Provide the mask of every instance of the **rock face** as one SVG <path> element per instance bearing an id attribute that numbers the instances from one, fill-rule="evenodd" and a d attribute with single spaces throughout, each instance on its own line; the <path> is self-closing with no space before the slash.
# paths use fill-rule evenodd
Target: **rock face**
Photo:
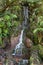
<path id="1" fill-rule="evenodd" d="M 29 48 L 31 48 L 32 44 L 32 41 L 28 38 L 26 38 L 25 41 L 25 45 Z"/>
<path id="2" fill-rule="evenodd" d="M 19 40 L 19 35 L 16 37 L 11 37 L 11 48 L 13 48 L 18 44 Z"/>
<path id="3" fill-rule="evenodd" d="M 11 40 L 11 48 L 13 48 L 18 44 L 20 35 L 16 36 L 18 37 L 12 37 Z M 32 41 L 28 38 L 26 36 L 25 43 L 25 44 L 27 48 L 31 48 L 32 44 Z"/>

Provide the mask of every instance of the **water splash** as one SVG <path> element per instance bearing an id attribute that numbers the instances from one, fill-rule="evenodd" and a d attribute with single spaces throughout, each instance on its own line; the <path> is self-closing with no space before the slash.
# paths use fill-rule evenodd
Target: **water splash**
<path id="1" fill-rule="evenodd" d="M 22 30 L 21 33 L 19 40 L 19 44 L 16 46 L 15 51 L 18 47 L 19 49 L 21 44 L 22 44 L 23 38 L 23 31 L 25 30 Z"/>
<path id="2" fill-rule="evenodd" d="M 25 30 L 22 30 L 21 33 L 19 40 L 19 43 L 16 45 L 15 50 L 15 52 L 11 55 L 15 55 L 18 54 L 16 55 L 22 54 L 22 49 L 23 45 L 22 40 L 23 42 L 23 31 Z"/>

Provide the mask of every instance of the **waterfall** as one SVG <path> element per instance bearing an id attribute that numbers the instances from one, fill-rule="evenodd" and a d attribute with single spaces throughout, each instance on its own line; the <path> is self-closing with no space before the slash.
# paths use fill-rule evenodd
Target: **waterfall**
<path id="1" fill-rule="evenodd" d="M 23 45 L 23 36 L 24 30 L 27 24 L 28 14 L 28 6 L 23 6 L 23 10 L 24 20 L 22 28 L 20 37 L 19 38 L 19 42 L 16 46 L 14 50 L 15 50 L 13 54 L 11 55 L 20 55 L 18 56 L 22 55 L 22 51 L 24 43 Z"/>
<path id="2" fill-rule="evenodd" d="M 14 50 L 14 53 L 11 55 L 18 57 L 22 57 L 23 53 L 22 54 L 23 48 L 25 48 L 24 44 L 23 43 L 24 30 L 26 28 L 28 17 L 28 7 L 27 6 L 23 6 L 23 11 L 24 19 L 22 28 L 21 33 L 19 39 L 19 41 Z M 20 61 L 18 65 L 26 65 L 28 64 L 28 59 L 24 59 L 20 60 Z M 22 63 L 23 64 L 21 64 L 21 63 Z"/>
<path id="3" fill-rule="evenodd" d="M 24 13 L 23 11 L 24 19 L 24 26 L 22 27 L 26 28 L 28 17 L 28 6 L 24 7 L 26 6 L 23 6 L 23 9 Z"/>
<path id="4" fill-rule="evenodd" d="M 23 36 L 23 31 L 25 30 L 22 30 L 21 33 L 19 40 L 19 44 L 16 46 L 15 51 L 18 47 L 19 49 L 21 44 L 22 44 Z"/>
<path id="5" fill-rule="evenodd" d="M 15 49 L 15 52 L 11 55 L 15 55 L 20 53 L 22 54 L 22 48 L 21 47 L 23 39 L 23 33 L 24 29 L 23 31 L 22 29 L 21 34 L 19 38 L 19 42 L 16 46 Z M 18 53 L 17 52 L 18 50 Z"/>

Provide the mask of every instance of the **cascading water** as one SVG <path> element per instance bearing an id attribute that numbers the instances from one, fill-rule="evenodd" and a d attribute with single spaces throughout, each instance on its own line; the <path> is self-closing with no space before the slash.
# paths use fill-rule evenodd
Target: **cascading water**
<path id="1" fill-rule="evenodd" d="M 19 42 L 16 46 L 14 50 L 14 53 L 11 55 L 19 57 L 23 56 L 22 55 L 22 51 L 25 46 L 24 46 L 23 42 L 24 30 L 26 28 L 28 17 L 28 6 L 23 6 L 23 9 L 24 13 L 23 11 L 24 17 L 23 26 L 22 27 L 21 34 L 19 38 Z M 23 59 L 19 62 L 19 65 L 20 65 L 20 63 L 22 60 L 22 65 L 26 65 L 27 62 L 28 64 L 28 60 L 27 59 Z"/>
<path id="2" fill-rule="evenodd" d="M 28 16 L 28 6 L 23 6 L 23 10 L 24 12 L 23 13 L 24 17 L 23 28 L 26 28 L 27 24 Z"/>
<path id="3" fill-rule="evenodd" d="M 19 40 L 19 44 L 17 45 L 15 51 L 18 47 L 19 49 L 21 44 L 22 44 L 23 36 L 23 31 L 25 30 L 22 30 L 21 33 Z"/>
<path id="4" fill-rule="evenodd" d="M 19 40 L 19 42 L 16 47 L 15 50 L 15 52 L 11 55 L 15 55 L 18 54 L 16 55 L 20 54 L 21 56 L 22 52 L 22 47 L 20 46 L 24 44 L 22 44 L 23 36 L 23 31 L 25 30 L 22 30 L 21 33 Z"/>
<path id="5" fill-rule="evenodd" d="M 23 6 L 24 13 L 23 11 L 24 17 L 23 28 L 21 32 L 20 38 L 19 39 L 19 43 L 16 45 L 15 50 L 15 52 L 11 55 L 16 55 L 20 54 L 19 57 L 22 53 L 23 43 L 23 33 L 25 28 L 27 24 L 28 14 L 28 6 Z"/>

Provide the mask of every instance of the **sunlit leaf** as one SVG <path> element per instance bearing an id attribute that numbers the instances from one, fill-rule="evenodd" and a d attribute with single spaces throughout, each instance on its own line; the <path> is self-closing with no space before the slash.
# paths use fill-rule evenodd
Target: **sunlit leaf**
<path id="1" fill-rule="evenodd" d="M 5 23 L 2 21 L 0 21 L 0 27 L 4 27 Z"/>
<path id="2" fill-rule="evenodd" d="M 12 26 L 11 22 L 9 21 L 8 20 L 7 25 L 8 27 Z"/>
<path id="3" fill-rule="evenodd" d="M 10 16 L 9 15 L 5 15 L 4 18 L 6 20 L 10 20 Z"/>
<path id="4" fill-rule="evenodd" d="M 18 17 L 14 14 L 11 14 L 12 19 L 13 18 L 17 18 Z"/>

